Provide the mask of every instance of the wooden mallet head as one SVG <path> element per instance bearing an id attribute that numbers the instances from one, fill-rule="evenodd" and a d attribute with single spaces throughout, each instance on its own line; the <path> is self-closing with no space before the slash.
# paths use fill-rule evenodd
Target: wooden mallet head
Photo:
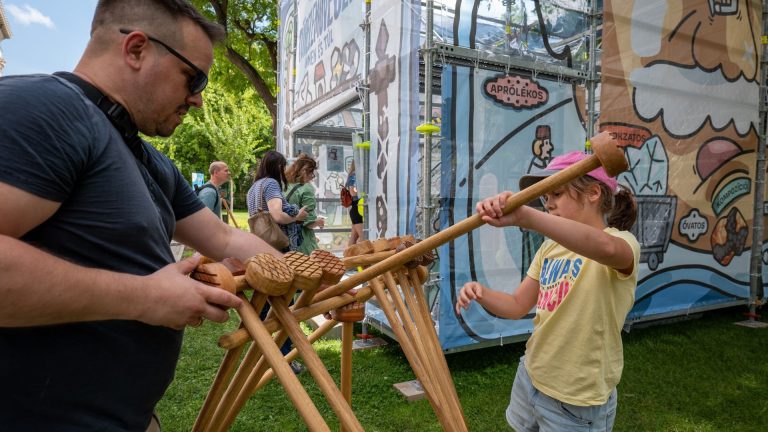
<path id="1" fill-rule="evenodd" d="M 294 272 L 285 261 L 266 253 L 262 253 L 250 258 L 246 261 L 246 279 L 249 285 L 255 290 L 263 294 L 271 296 L 281 296 L 286 294 L 290 290 L 294 277 Z"/>

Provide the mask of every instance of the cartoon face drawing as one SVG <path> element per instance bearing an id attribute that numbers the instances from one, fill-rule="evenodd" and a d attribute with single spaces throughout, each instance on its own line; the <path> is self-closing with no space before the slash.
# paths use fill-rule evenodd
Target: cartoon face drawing
<path id="1" fill-rule="evenodd" d="M 741 226 L 751 226 L 752 190 L 751 181 L 754 177 L 758 119 L 758 55 L 761 24 L 760 3 L 752 0 L 736 0 L 723 2 L 702 0 L 629 0 L 606 2 L 605 21 L 612 22 L 613 31 L 607 30 L 604 39 L 603 50 L 600 130 L 610 131 L 623 145 L 641 150 L 661 144 L 667 156 L 667 194 L 677 196 L 676 219 L 696 211 L 707 220 L 710 231 L 718 226 L 719 233 L 710 232 L 693 240 L 676 229 L 671 240 L 690 249 L 710 252 L 720 264 L 727 265 L 734 253 L 722 253 L 724 247 L 738 255 L 750 243 Z M 650 157 L 646 167 L 637 166 L 650 174 L 659 171 Z"/>
<path id="2" fill-rule="evenodd" d="M 532 164 L 539 168 L 544 168 L 552 160 L 554 147 L 551 141 L 551 130 L 549 125 L 541 125 L 536 127 L 536 135 L 534 140 L 532 143 L 532 152 L 534 156 L 534 160 Z"/>

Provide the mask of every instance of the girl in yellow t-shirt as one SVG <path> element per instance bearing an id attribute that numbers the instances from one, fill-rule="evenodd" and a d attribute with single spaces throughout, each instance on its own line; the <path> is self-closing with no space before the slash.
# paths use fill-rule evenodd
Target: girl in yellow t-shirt
<path id="1" fill-rule="evenodd" d="M 632 193 L 607 174 L 601 167 L 543 196 L 546 213 L 523 205 L 506 215 L 501 212 L 512 192 L 505 192 L 476 204 L 484 222 L 496 227 L 515 226 L 539 232 L 548 238 L 538 250 L 524 279 L 513 293 L 495 291 L 476 282 L 470 282 L 461 287 L 456 305 L 456 314 L 475 300 L 491 313 L 501 317 L 516 319 L 523 317 L 535 306 L 534 330 L 526 345 L 525 355 L 521 358 L 506 414 L 507 421 L 516 431 L 612 431 L 616 409 L 616 389 L 623 367 L 623 355 L 620 331 L 633 302 L 637 279 L 640 249 L 637 239 L 628 231 L 636 220 L 637 208 Z M 519 184 L 522 189 L 587 157 L 584 152 L 572 152 L 553 159 L 545 169 L 522 177 Z"/>

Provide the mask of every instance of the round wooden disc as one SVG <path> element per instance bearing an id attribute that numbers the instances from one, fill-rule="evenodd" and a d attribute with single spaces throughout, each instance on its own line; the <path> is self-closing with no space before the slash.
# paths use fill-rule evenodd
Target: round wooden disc
<path id="1" fill-rule="evenodd" d="M 294 271 L 294 285 L 297 289 L 305 291 L 310 291 L 317 288 L 323 275 L 322 269 L 318 263 L 308 256 L 296 251 L 292 251 L 285 254 L 283 258 L 291 269 Z"/>
<path id="2" fill-rule="evenodd" d="M 333 319 L 340 322 L 357 322 L 362 321 L 365 317 L 365 303 L 354 301 L 344 306 L 331 310 L 330 313 Z"/>
<path id="3" fill-rule="evenodd" d="M 269 254 L 263 253 L 250 258 L 246 262 L 246 279 L 249 285 L 257 291 L 272 296 L 277 296 L 284 295 L 291 287 L 294 277 L 294 272 L 284 260 L 275 257 Z"/>
<path id="4" fill-rule="evenodd" d="M 610 133 L 606 132 L 603 132 L 590 139 L 594 153 L 595 153 L 604 169 L 609 176 L 613 177 L 627 170 L 629 167 L 623 150 L 619 148 L 615 139 L 611 137 Z"/>
<path id="5" fill-rule="evenodd" d="M 435 259 L 435 253 L 431 250 L 427 250 L 423 255 L 415 257 L 410 261 L 405 263 L 404 266 L 409 269 L 418 267 L 419 266 L 426 266 L 432 263 Z M 422 240 L 409 241 L 411 240 L 404 240 L 401 244 L 397 246 L 396 251 L 400 252 L 414 245 Z"/>
<path id="6" fill-rule="evenodd" d="M 208 285 L 215 286 L 235 294 L 236 292 L 236 282 L 230 270 L 224 265 L 220 263 L 208 263 L 204 264 L 200 264 L 191 275 L 192 278 Z"/>
<path id="7" fill-rule="evenodd" d="M 374 252 L 374 246 L 372 242 L 368 240 L 361 240 L 353 245 L 346 248 L 343 253 L 343 257 L 348 257 L 369 254 Z"/>
<path id="8" fill-rule="evenodd" d="M 320 267 L 323 271 L 323 275 L 321 279 L 321 285 L 334 285 L 340 281 L 345 272 L 344 266 L 341 260 L 333 254 L 324 250 L 314 250 L 310 256 Z"/>

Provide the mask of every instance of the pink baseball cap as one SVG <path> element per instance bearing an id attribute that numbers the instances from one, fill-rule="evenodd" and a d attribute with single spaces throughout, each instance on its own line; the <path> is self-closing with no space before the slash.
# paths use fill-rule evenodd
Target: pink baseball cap
<path id="1" fill-rule="evenodd" d="M 567 168 L 576 163 L 589 157 L 590 155 L 581 151 L 574 151 L 556 157 L 552 159 L 545 169 L 529 173 L 521 177 L 519 181 L 520 191 L 562 170 Z M 610 177 L 606 172 L 602 166 L 597 169 L 590 171 L 587 175 L 607 185 L 611 191 L 616 191 L 618 187 L 618 182 L 614 177 Z"/>

